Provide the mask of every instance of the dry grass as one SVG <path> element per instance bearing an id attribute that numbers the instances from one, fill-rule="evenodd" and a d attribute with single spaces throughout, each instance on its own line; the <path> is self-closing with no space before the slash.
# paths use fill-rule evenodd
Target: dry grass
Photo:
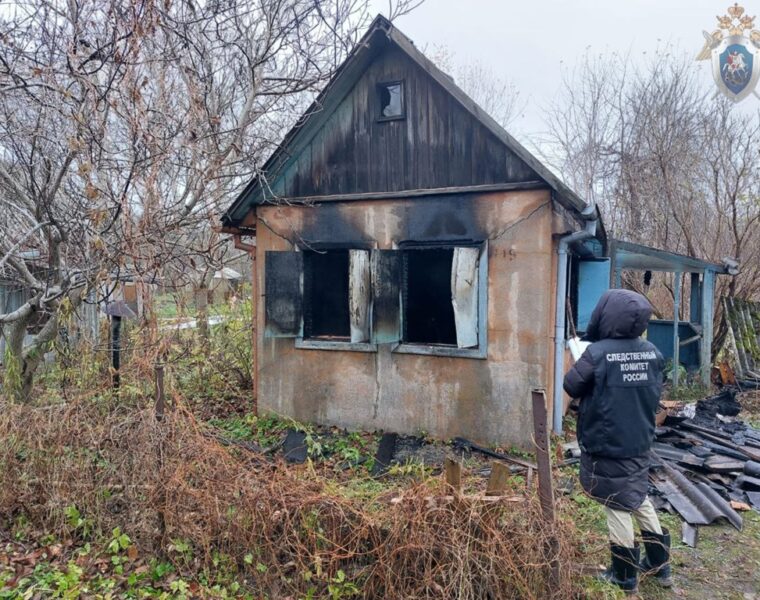
<path id="1" fill-rule="evenodd" d="M 355 595 L 351 587 L 335 578 L 341 570 L 366 598 L 406 599 L 421 598 L 486 599 L 573 597 L 578 591 L 563 567 L 558 585 L 550 586 L 549 560 L 557 559 L 562 566 L 573 563 L 573 525 L 562 520 L 551 529 L 542 522 L 534 496 L 521 503 L 499 503 L 486 511 L 481 503 L 429 503 L 429 496 L 445 493 L 438 480 L 428 480 L 405 489 L 403 501 L 395 505 L 351 499 L 330 490 L 314 471 L 267 462 L 250 453 L 234 452 L 214 441 L 188 411 L 178 408 L 157 422 L 151 410 L 113 406 L 103 401 L 80 401 L 66 405 L 42 408 L 3 405 L 0 417 L 0 517 L 7 523 L 21 514 L 38 529 L 61 536 L 81 535 L 63 509 L 74 505 L 95 531 L 109 532 L 117 526 L 128 533 L 144 551 L 161 554 L 180 539 L 194 549 L 194 560 L 177 566 L 186 570 L 210 565 L 213 557 L 225 554 L 255 582 L 255 592 L 270 597 L 347 597 Z"/>

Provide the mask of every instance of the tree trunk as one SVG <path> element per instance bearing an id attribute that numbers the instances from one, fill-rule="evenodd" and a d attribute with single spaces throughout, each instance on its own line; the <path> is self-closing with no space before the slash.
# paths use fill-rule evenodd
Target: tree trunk
<path id="1" fill-rule="evenodd" d="M 4 390 L 7 396 L 14 402 L 27 403 L 31 402 L 35 375 L 44 358 L 49 345 L 58 335 L 59 315 L 55 306 L 51 309 L 52 315 L 32 341 L 30 345 L 24 348 L 24 341 L 28 327 L 37 312 L 32 310 L 20 318 L 5 325 L 3 331 L 6 341 Z M 76 293 L 68 296 L 74 311 L 80 305 L 82 300 L 81 295 Z"/>
<path id="2" fill-rule="evenodd" d="M 25 370 L 23 355 L 23 342 L 31 315 L 11 322 L 4 326 L 3 331 L 6 341 L 6 347 L 4 359 L 4 365 L 5 371 L 3 384 L 4 392 L 9 399 L 14 402 L 24 402 L 26 397 L 23 393 L 24 388 Z"/>
<path id="3" fill-rule="evenodd" d="M 195 290 L 196 323 L 200 339 L 205 342 L 209 340 L 209 320 L 208 313 L 209 291 L 208 287 L 203 281 Z"/>

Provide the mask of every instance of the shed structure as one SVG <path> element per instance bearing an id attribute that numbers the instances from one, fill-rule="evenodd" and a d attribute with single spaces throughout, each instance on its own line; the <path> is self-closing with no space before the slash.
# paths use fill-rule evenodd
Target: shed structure
<path id="1" fill-rule="evenodd" d="M 223 228 L 254 258 L 255 338 L 254 378 L 258 408 L 302 420 L 356 429 L 426 432 L 441 438 L 464 436 L 479 442 L 531 446 L 531 389 L 544 388 L 558 417 L 564 404 L 554 376 L 565 366 L 565 291 L 590 303 L 609 285 L 609 264 L 606 283 L 599 290 L 598 277 L 569 278 L 572 269 L 590 273 L 606 256 L 607 240 L 596 209 L 589 206 L 492 119 L 387 20 L 379 15 L 337 74 L 223 216 Z"/>
<path id="2" fill-rule="evenodd" d="M 687 370 L 698 371 L 702 381 L 706 386 L 710 381 L 715 285 L 715 276 L 721 274 L 732 275 L 737 272 L 729 264 L 717 264 L 691 257 L 621 240 L 611 240 L 609 246 L 611 287 L 621 287 L 622 272 L 628 270 L 644 272 L 660 271 L 674 273 L 674 314 L 671 320 L 660 319 L 651 321 L 648 330 L 648 339 L 658 346 L 666 359 L 670 359 L 673 365 L 672 378 L 673 385 L 679 385 L 679 365 L 685 366 Z M 681 279 L 683 274 L 690 274 L 689 313 L 687 318 L 681 318 L 678 311 L 683 293 Z"/>

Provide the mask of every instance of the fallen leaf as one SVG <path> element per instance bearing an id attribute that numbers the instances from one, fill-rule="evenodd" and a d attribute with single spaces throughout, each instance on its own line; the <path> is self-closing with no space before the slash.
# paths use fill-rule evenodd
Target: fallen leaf
<path id="1" fill-rule="evenodd" d="M 131 544 L 127 550 L 127 555 L 130 561 L 134 561 L 137 559 L 138 555 L 138 551 L 136 546 Z"/>
<path id="2" fill-rule="evenodd" d="M 42 555 L 43 551 L 41 548 L 31 553 L 15 557 L 12 560 L 17 563 L 24 564 L 32 564 L 36 563 L 40 556 Z"/>

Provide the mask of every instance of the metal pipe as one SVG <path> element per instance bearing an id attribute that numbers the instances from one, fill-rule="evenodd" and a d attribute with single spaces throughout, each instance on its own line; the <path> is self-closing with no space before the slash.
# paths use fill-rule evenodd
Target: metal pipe
<path id="1" fill-rule="evenodd" d="M 595 216 L 586 221 L 585 228 L 560 238 L 557 251 L 558 255 L 557 268 L 557 286 L 555 312 L 555 332 L 553 404 L 553 432 L 558 435 L 562 433 L 563 403 L 562 389 L 565 337 L 567 281 L 567 261 L 569 244 L 593 237 L 596 233 L 597 218 L 595 204 L 590 204 L 583 212 L 584 217 Z"/>
<path id="2" fill-rule="evenodd" d="M 242 237 L 240 233 L 233 234 L 234 246 L 235 248 L 251 253 L 255 252 L 256 247 L 255 243 L 253 244 L 246 243 L 242 241 Z"/>
<path id="3" fill-rule="evenodd" d="M 675 272 L 674 277 L 674 304 L 673 327 L 673 358 L 672 381 L 673 388 L 676 389 L 679 384 L 679 352 L 680 348 L 679 341 L 680 309 L 681 276 L 681 272 Z"/>

